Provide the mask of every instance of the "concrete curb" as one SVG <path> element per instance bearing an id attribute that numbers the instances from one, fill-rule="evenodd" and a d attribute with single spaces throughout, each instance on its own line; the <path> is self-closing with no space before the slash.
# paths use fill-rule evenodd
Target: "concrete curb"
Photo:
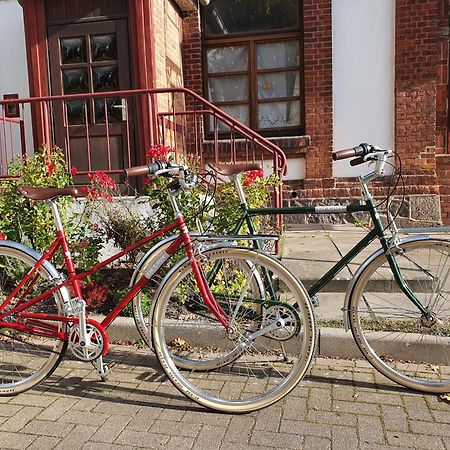
<path id="1" fill-rule="evenodd" d="M 353 338 L 351 331 L 348 332 L 341 328 L 333 328 L 323 327 L 319 329 L 316 355 L 326 357 L 349 358 L 356 358 L 363 359 L 363 356 Z M 414 360 L 414 356 L 419 354 L 425 357 L 430 355 L 432 360 L 421 362 L 428 363 L 439 363 L 439 356 L 445 354 L 444 349 L 436 344 L 431 344 L 425 340 L 422 344 L 415 342 L 410 342 L 406 339 L 396 341 L 388 338 L 380 341 L 389 352 L 390 357 L 400 360 Z M 110 342 L 138 342 L 141 338 L 137 330 L 133 318 L 119 317 L 110 325 L 107 330 Z M 206 342 L 210 345 L 215 342 L 216 333 L 205 333 L 203 329 L 200 335 L 193 327 L 192 334 L 192 340 L 194 341 L 200 337 L 202 343 Z M 101 320 L 101 317 L 94 317 L 95 320 Z M 445 360 L 440 362 L 445 364 Z"/>

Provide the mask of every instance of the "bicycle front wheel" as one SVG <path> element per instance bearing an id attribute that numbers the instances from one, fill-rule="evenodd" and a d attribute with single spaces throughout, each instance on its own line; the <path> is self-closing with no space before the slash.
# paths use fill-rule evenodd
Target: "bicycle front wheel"
<path id="1" fill-rule="evenodd" d="M 421 303 L 430 310 L 431 318 L 425 318 L 420 311 L 402 291 L 395 280 L 384 252 L 373 260 L 361 273 L 355 284 L 350 301 L 349 316 L 352 332 L 357 343 L 363 354 L 373 366 L 390 379 L 406 387 L 427 392 L 440 393 L 450 392 L 450 242 L 431 238 L 407 241 L 392 249 L 396 261 L 402 275 L 410 289 Z"/>
<path id="2" fill-rule="evenodd" d="M 29 389 L 50 375 L 57 366 L 64 354 L 68 343 L 54 338 L 34 335 L 5 326 L 0 329 L 0 396 L 6 396 L 15 395 Z M 16 286 L 26 275 L 38 260 L 26 252 L 0 243 L 0 306 Z M 12 301 L 2 312 L 12 309 L 17 303 L 29 300 L 48 288 L 48 281 L 53 277 L 45 267 L 41 266 L 31 281 L 14 297 Z M 51 297 L 36 304 L 26 310 L 28 312 L 57 315 L 63 314 L 62 298 L 57 291 Z M 18 318 L 15 316 L 7 316 L 3 321 L 15 322 Z M 54 323 L 55 328 L 62 332 L 64 325 Z"/>
<path id="3" fill-rule="evenodd" d="M 286 268 L 270 256 L 247 249 L 225 247 L 207 251 L 202 254 L 201 267 L 204 275 L 216 300 L 227 314 L 233 333 L 228 333 L 205 305 L 194 277 L 190 263 L 186 262 L 175 268 L 162 286 L 156 302 L 152 319 L 152 338 L 156 355 L 169 378 L 180 391 L 196 402 L 210 408 L 226 412 L 247 412 L 265 407 L 280 399 L 294 388 L 307 371 L 314 351 L 316 331 L 312 309 L 309 298 L 304 288 Z M 203 361 L 209 366 L 207 370 L 199 366 L 180 367 L 179 359 Z"/>

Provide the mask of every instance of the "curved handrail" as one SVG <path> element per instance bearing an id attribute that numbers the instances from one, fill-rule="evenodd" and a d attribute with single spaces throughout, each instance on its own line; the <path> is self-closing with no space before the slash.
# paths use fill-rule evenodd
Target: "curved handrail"
<path id="1" fill-rule="evenodd" d="M 34 103 L 63 100 L 65 101 L 94 98 L 104 98 L 122 96 L 130 96 L 140 94 L 157 94 L 182 93 L 191 97 L 195 100 L 207 107 L 220 119 L 232 124 L 234 129 L 274 155 L 277 159 L 276 164 L 280 175 L 285 174 L 287 169 L 287 163 L 285 154 L 281 149 L 270 141 L 242 123 L 193 91 L 183 87 L 174 87 L 172 88 L 165 88 L 143 89 L 128 90 L 104 92 L 75 94 L 51 96 L 36 97 L 21 99 L 0 100 L 0 106 L 29 103 Z"/>

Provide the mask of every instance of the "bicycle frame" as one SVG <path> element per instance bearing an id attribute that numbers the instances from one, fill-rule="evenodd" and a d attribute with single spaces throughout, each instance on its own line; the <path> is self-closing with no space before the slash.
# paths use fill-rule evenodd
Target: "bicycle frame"
<path id="1" fill-rule="evenodd" d="M 181 214 L 177 214 L 172 223 L 83 272 L 77 274 L 71 255 L 68 242 L 62 226 L 56 206 L 53 201 L 48 201 L 54 214 L 57 227 L 56 239 L 9 295 L 0 306 L 0 327 L 15 329 L 37 335 L 50 337 L 62 340 L 67 340 L 68 334 L 59 330 L 59 326 L 49 322 L 72 323 L 76 324 L 80 321 L 78 317 L 27 312 L 26 310 L 41 301 L 47 299 L 56 292 L 64 288 L 71 287 L 75 296 L 82 300 L 81 285 L 80 280 L 94 273 L 98 270 L 143 245 L 177 228 L 180 232 L 165 252 L 168 258 L 174 254 L 180 247 L 184 246 L 186 254 L 192 265 L 194 274 L 201 294 L 206 304 L 224 327 L 228 329 L 228 319 L 226 314 L 214 298 L 195 258 L 191 237 L 188 231 L 184 218 Z M 61 249 L 67 271 L 67 279 L 61 278 L 51 280 L 57 284 L 33 298 L 25 301 L 24 298 L 38 279 L 39 275 L 38 270 L 55 256 Z M 141 290 L 151 278 L 144 274 L 108 315 L 99 323 L 101 332 L 105 335 L 105 329 L 109 326 L 125 307 Z M 5 313 L 5 309 L 22 290 L 25 290 L 19 297 L 16 305 Z M 17 315 L 17 322 L 7 321 L 7 316 Z M 89 322 L 95 322 L 90 319 L 85 319 Z M 106 345 L 104 355 L 108 349 Z"/>
<path id="2" fill-rule="evenodd" d="M 229 177 L 234 181 L 240 200 L 240 205 L 243 212 L 232 233 L 237 235 L 246 223 L 250 234 L 255 234 L 255 228 L 252 217 L 263 215 L 294 214 L 321 214 L 344 213 L 365 212 L 369 213 L 373 223 L 373 229 L 365 236 L 312 286 L 308 290 L 308 294 L 312 298 L 325 286 L 352 260 L 368 245 L 376 238 L 379 239 L 394 277 L 400 288 L 410 300 L 421 312 L 424 316 L 428 316 L 428 309 L 417 298 L 411 290 L 402 275 L 394 256 L 391 251 L 391 244 L 381 221 L 372 197 L 368 190 L 366 182 L 370 180 L 372 173 L 368 176 L 360 177 L 362 188 L 364 194 L 365 204 L 354 205 L 314 206 L 289 207 L 275 208 L 249 208 L 246 201 L 241 185 L 237 177 Z M 259 249 L 259 242 L 254 242 L 255 247 Z"/>

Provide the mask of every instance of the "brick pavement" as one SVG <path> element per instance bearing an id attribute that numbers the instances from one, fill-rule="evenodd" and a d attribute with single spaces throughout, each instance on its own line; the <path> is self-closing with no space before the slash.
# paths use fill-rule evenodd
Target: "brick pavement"
<path id="1" fill-rule="evenodd" d="M 166 379 L 158 367 L 156 359 L 147 349 L 117 345 L 112 347 L 109 356 L 117 363 L 107 382 L 100 382 L 89 364 L 65 359 L 50 379 L 33 390 L 15 397 L 0 397 L 0 448 L 25 449 L 130 449 L 134 448 L 219 449 L 235 448 L 244 449 L 376 449 L 393 448 L 450 449 L 450 406 L 434 395 L 425 395 L 408 391 L 392 383 L 376 373 L 365 361 L 317 358 L 314 363 L 307 378 L 287 397 L 269 408 L 245 415 L 235 416 L 210 412 L 184 398 Z"/>

